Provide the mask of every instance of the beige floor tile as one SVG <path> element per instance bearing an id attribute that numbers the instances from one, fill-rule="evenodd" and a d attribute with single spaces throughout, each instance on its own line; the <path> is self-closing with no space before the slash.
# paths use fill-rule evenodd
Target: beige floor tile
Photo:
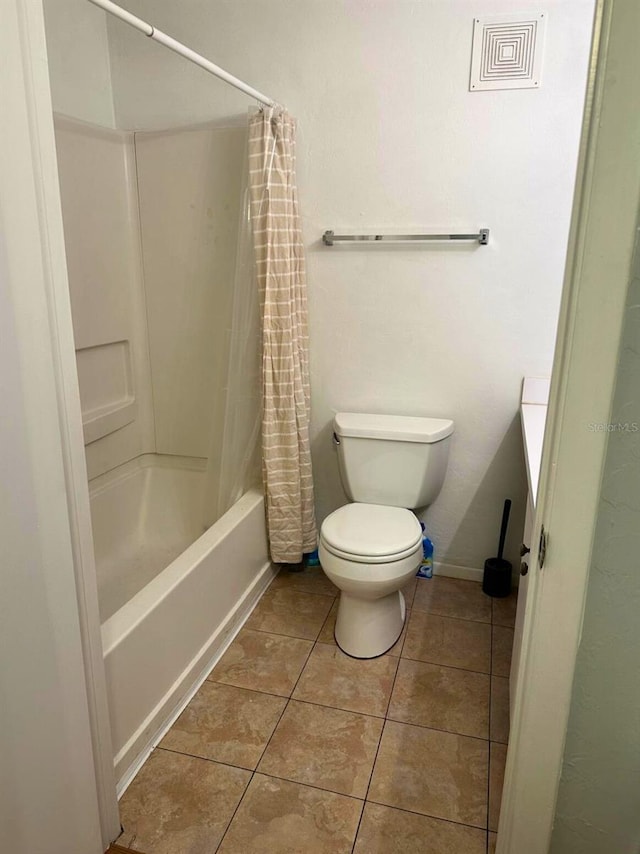
<path id="1" fill-rule="evenodd" d="M 507 678 L 492 676 L 491 681 L 491 703 L 490 726 L 490 739 L 497 742 L 508 743 L 510 725 L 509 688 L 509 681 Z"/>
<path id="2" fill-rule="evenodd" d="M 360 660 L 349 657 L 334 645 L 317 643 L 307 663 L 293 695 L 297 699 L 346 710 L 384 717 L 388 703 L 398 662 L 398 658 L 388 655 L 368 660 Z"/>
<path id="3" fill-rule="evenodd" d="M 336 600 L 333 604 L 331 609 L 317 639 L 319 642 L 336 645 L 334 634 L 339 600 Z M 398 640 L 390 650 L 386 654 L 397 657 L 401 654 L 407 629 L 410 613 L 408 611 L 403 630 Z"/>
<path id="4" fill-rule="evenodd" d="M 289 697 L 313 645 L 310 641 L 285 637 L 244 629 L 238 635 L 208 678 L 212 681 Z"/>
<path id="5" fill-rule="evenodd" d="M 333 603 L 330 611 L 322 627 L 317 639 L 320 642 L 330 644 L 335 644 L 334 632 L 339 600 L 337 598 Z"/>
<path id="6" fill-rule="evenodd" d="M 419 579 L 415 577 L 406 583 L 402 589 L 402 592 L 404 596 L 406 606 L 408 609 L 412 608 L 413 603 Z"/>
<path id="7" fill-rule="evenodd" d="M 490 677 L 485 674 L 405 659 L 401 659 L 396 677 L 388 713 L 390 719 L 481 738 L 489 738 L 489 728 Z"/>
<path id="8" fill-rule="evenodd" d="M 492 622 L 496 625 L 500 625 L 513 628 L 515 624 L 516 611 L 517 605 L 517 589 L 512 591 L 508 597 L 500 598 L 492 598 Z"/>
<path id="9" fill-rule="evenodd" d="M 391 721 L 386 721 L 368 796 L 371 801 L 478 827 L 487 828 L 488 742 L 477 739 Z"/>
<path id="10" fill-rule="evenodd" d="M 490 748 L 490 767 L 489 790 L 489 813 L 488 826 L 490 831 L 497 831 L 500 812 L 504 774 L 507 750 L 507 746 L 503 744 L 491 743 Z"/>
<path id="11" fill-rule="evenodd" d="M 497 833 L 489 832 L 488 835 L 488 846 L 487 850 L 488 854 L 495 854 L 497 842 Z"/>
<path id="12" fill-rule="evenodd" d="M 283 698 L 213 682 L 205 682 L 160 743 L 160 747 L 254 770 L 279 720 L 287 701 Z"/>
<path id="13" fill-rule="evenodd" d="M 175 854 L 182 851 L 191 854 L 208 854 L 216 849 L 251 777 L 251 772 L 201 759 L 156 749 L 146 762 L 120 801 L 120 816 L 124 831 L 118 842 L 123 846 L 154 854 Z"/>
<path id="14" fill-rule="evenodd" d="M 334 601 L 329 596 L 306 593 L 295 589 L 278 588 L 267 590 L 247 621 L 246 628 L 312 640 L 316 639 Z"/>
<path id="15" fill-rule="evenodd" d="M 299 572 L 291 572 L 285 569 L 281 570 L 271 584 L 268 590 L 290 589 L 311 594 L 328 595 L 334 597 L 340 592 L 324 573 L 322 569 L 318 567 L 308 567 Z"/>
<path id="16" fill-rule="evenodd" d="M 483 830 L 371 803 L 366 803 L 353 854 L 485 854 L 485 834 Z"/>
<path id="17" fill-rule="evenodd" d="M 506 627 L 493 625 L 492 630 L 492 674 L 498 676 L 505 677 L 509 677 L 514 634 L 514 630 Z"/>
<path id="18" fill-rule="evenodd" d="M 491 628 L 489 624 L 451 618 L 413 610 L 410 617 L 406 640 L 402 652 L 402 657 L 486 673 L 490 673 L 491 655 Z"/>
<path id="19" fill-rule="evenodd" d="M 382 719 L 355 713 L 342 711 L 291 700 L 271 740 L 258 768 L 260 772 L 339 793 L 361 798 L 365 797 L 383 725 Z"/>
<path id="20" fill-rule="evenodd" d="M 491 599 L 483 593 L 480 583 L 438 576 L 428 580 L 419 580 L 413 604 L 413 609 L 446 616 L 491 623 Z"/>
<path id="21" fill-rule="evenodd" d="M 219 849 L 217 854 L 349 854 L 355 837 L 363 803 L 352 798 L 257 774 L 253 778 L 246 794 Z"/>

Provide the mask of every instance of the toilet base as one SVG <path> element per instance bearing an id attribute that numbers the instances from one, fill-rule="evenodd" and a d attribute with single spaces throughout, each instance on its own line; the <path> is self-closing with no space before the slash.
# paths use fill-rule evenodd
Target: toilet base
<path id="1" fill-rule="evenodd" d="M 388 651 L 398 640 L 403 630 L 406 614 L 406 605 L 402 591 L 396 591 L 386 596 L 374 600 L 357 598 L 342 590 L 340 596 L 335 628 L 335 639 L 340 649 L 352 657 L 365 659 L 377 657 Z"/>

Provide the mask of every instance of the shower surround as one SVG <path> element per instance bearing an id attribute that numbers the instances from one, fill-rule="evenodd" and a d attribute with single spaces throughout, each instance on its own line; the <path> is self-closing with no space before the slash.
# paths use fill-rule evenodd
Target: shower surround
<path id="1" fill-rule="evenodd" d="M 233 495 L 221 483 L 225 429 L 232 434 L 238 416 L 225 410 L 232 379 L 228 374 L 234 319 L 251 315 L 251 307 L 234 305 L 234 291 L 246 297 L 251 289 L 235 287 L 247 128 L 209 126 L 135 135 L 56 117 L 55 124 L 68 268 L 88 472 L 98 589 L 116 774 L 121 791 L 166 724 L 181 709 L 273 576 L 267 552 L 263 493 L 250 487 L 259 481 L 255 467 L 243 460 L 241 475 L 225 474 L 235 487 Z M 245 421 L 258 408 L 258 385 L 236 403 Z"/>

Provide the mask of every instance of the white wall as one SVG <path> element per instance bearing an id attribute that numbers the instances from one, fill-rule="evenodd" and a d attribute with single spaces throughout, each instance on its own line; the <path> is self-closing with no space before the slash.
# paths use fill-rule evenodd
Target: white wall
<path id="1" fill-rule="evenodd" d="M 133 135 L 95 127 L 57 117 L 55 127 L 69 282 L 85 435 L 88 475 L 92 478 L 140 454 L 155 451 L 150 364 L 141 258 Z"/>
<path id="2" fill-rule="evenodd" d="M 623 332 L 611 423 L 629 426 L 610 434 L 601 490 L 601 496 L 587 596 L 582 638 L 576 667 L 564 759 L 551 850 L 552 854 L 637 854 L 640 844 L 639 778 L 640 758 L 640 685 L 638 673 L 640 578 L 638 558 L 640 518 L 640 319 L 640 228 Z"/>
<path id="3" fill-rule="evenodd" d="M 47 38 L 48 56 L 52 98 L 54 111 L 82 120 L 110 127 L 115 127 L 115 120 L 111 80 L 110 60 L 107 39 L 106 14 L 85 0 L 43 0 Z"/>
<path id="4" fill-rule="evenodd" d="M 451 416 L 457 423 L 446 486 L 427 516 L 439 557 L 455 564 L 478 566 L 494 553 L 503 497 L 515 499 L 509 553 L 513 558 L 521 534 L 525 486 L 517 410 L 521 377 L 550 373 L 572 196 L 594 0 L 540 0 L 535 9 L 549 12 L 543 86 L 539 89 L 468 93 L 473 16 L 479 9 L 473 0 L 377 2 L 226 0 L 214 4 L 201 0 L 178 5 L 171 0 L 131 0 L 128 7 L 287 105 L 299 121 L 298 176 L 308 255 L 312 353 L 313 433 L 317 502 L 320 518 L 344 501 L 330 439 L 332 414 L 339 409 Z M 113 21 L 108 22 L 117 120 L 128 127 L 158 127 L 246 112 L 248 101 L 242 95 Z M 490 247 L 323 248 L 318 240 L 325 228 L 347 231 L 475 230 L 483 225 L 493 230 Z M 508 0 L 486 0 L 483 15 L 513 9 Z"/>

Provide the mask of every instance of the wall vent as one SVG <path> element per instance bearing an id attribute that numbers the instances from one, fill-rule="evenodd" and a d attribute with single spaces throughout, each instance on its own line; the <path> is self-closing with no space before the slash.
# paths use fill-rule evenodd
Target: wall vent
<path id="1" fill-rule="evenodd" d="M 474 28 L 470 91 L 521 88 L 538 88 L 541 84 L 542 61 L 546 20 L 546 13 L 514 13 L 486 17 L 474 18 Z"/>

